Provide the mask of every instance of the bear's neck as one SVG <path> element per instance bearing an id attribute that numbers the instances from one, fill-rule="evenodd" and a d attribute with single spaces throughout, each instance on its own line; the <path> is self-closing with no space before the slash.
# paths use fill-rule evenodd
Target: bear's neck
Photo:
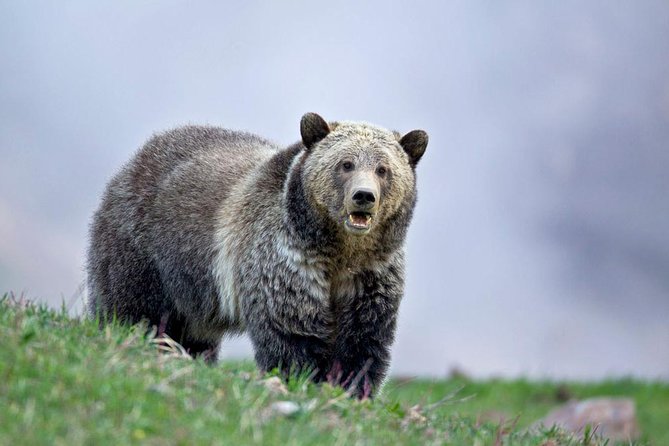
<path id="1" fill-rule="evenodd" d="M 341 241 L 337 229 L 331 220 L 318 212 L 310 201 L 303 183 L 303 176 L 304 162 L 307 154 L 303 151 L 291 165 L 285 185 L 285 196 L 284 216 L 293 242 L 302 249 L 320 254 L 332 258 L 336 253 Z"/>

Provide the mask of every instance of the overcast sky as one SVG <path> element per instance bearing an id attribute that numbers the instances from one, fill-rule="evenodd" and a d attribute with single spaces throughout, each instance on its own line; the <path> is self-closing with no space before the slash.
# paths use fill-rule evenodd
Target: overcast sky
<path id="1" fill-rule="evenodd" d="M 404 132 L 421 127 L 430 133 L 430 145 L 418 169 L 420 198 L 408 240 L 408 275 L 393 363 L 394 373 L 443 375 L 454 366 L 478 376 L 501 375 L 588 378 L 625 374 L 669 377 L 669 55 L 669 3 L 651 0 L 642 2 L 424 2 L 241 2 L 236 6 L 215 2 L 0 2 L 0 290 L 26 291 L 29 296 L 58 306 L 64 298 L 77 312 L 89 223 L 107 180 L 153 132 L 186 123 L 207 123 L 254 132 L 286 145 L 299 139 L 299 119 L 304 112 L 315 111 L 330 120 L 364 120 Z M 223 357 L 248 354 L 248 342 L 238 340 L 224 344 Z"/>

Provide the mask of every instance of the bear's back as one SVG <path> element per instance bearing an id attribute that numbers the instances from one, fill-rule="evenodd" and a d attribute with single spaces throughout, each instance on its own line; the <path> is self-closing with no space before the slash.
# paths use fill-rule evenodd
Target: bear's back
<path id="1" fill-rule="evenodd" d="M 227 130 L 219 127 L 190 125 L 176 128 L 153 136 L 109 183 L 101 208 L 135 235 L 142 235 L 146 241 L 148 233 L 165 223 L 180 225 L 200 224 L 213 218 L 214 207 L 220 206 L 237 182 L 278 150 L 276 145 L 264 139 L 252 134 Z"/>
<path id="2" fill-rule="evenodd" d="M 203 190 L 208 188 L 208 184 L 217 183 L 215 190 L 211 190 L 216 196 L 220 193 L 226 194 L 233 185 L 252 169 L 278 149 L 273 143 L 249 133 L 233 131 L 211 126 L 191 126 L 177 128 L 154 136 L 143 146 L 130 163 L 128 180 L 137 195 L 148 199 L 171 196 L 175 191 Z M 183 196 L 177 196 L 176 200 L 182 200 Z"/>

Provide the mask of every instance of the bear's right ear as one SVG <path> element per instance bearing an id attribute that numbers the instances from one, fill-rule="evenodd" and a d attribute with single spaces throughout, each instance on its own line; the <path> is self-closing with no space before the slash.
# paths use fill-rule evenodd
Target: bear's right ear
<path id="1" fill-rule="evenodd" d="M 309 150 L 313 147 L 313 145 L 320 141 L 330 133 L 330 129 L 326 121 L 319 115 L 315 113 L 306 113 L 301 119 L 300 128 L 302 140 L 305 147 Z"/>

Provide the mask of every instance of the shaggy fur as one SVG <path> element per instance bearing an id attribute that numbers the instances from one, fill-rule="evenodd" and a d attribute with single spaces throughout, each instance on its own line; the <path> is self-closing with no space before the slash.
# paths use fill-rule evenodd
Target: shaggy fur
<path id="1" fill-rule="evenodd" d="M 302 141 L 284 149 L 256 136 L 212 127 L 187 126 L 154 136 L 110 182 L 92 224 L 88 259 L 89 311 L 105 320 L 113 316 L 130 324 L 146 320 L 178 341 L 193 354 L 203 354 L 213 361 L 223 335 L 247 330 L 254 345 L 257 364 L 263 370 L 312 370 L 315 381 L 330 379 L 353 388 L 358 396 L 368 396 L 381 384 L 387 368 L 404 281 L 403 244 L 416 199 L 415 168 L 427 145 L 427 134 L 420 130 L 401 135 L 369 124 L 346 122 L 328 124 L 319 116 L 310 112 L 301 119 Z"/>

